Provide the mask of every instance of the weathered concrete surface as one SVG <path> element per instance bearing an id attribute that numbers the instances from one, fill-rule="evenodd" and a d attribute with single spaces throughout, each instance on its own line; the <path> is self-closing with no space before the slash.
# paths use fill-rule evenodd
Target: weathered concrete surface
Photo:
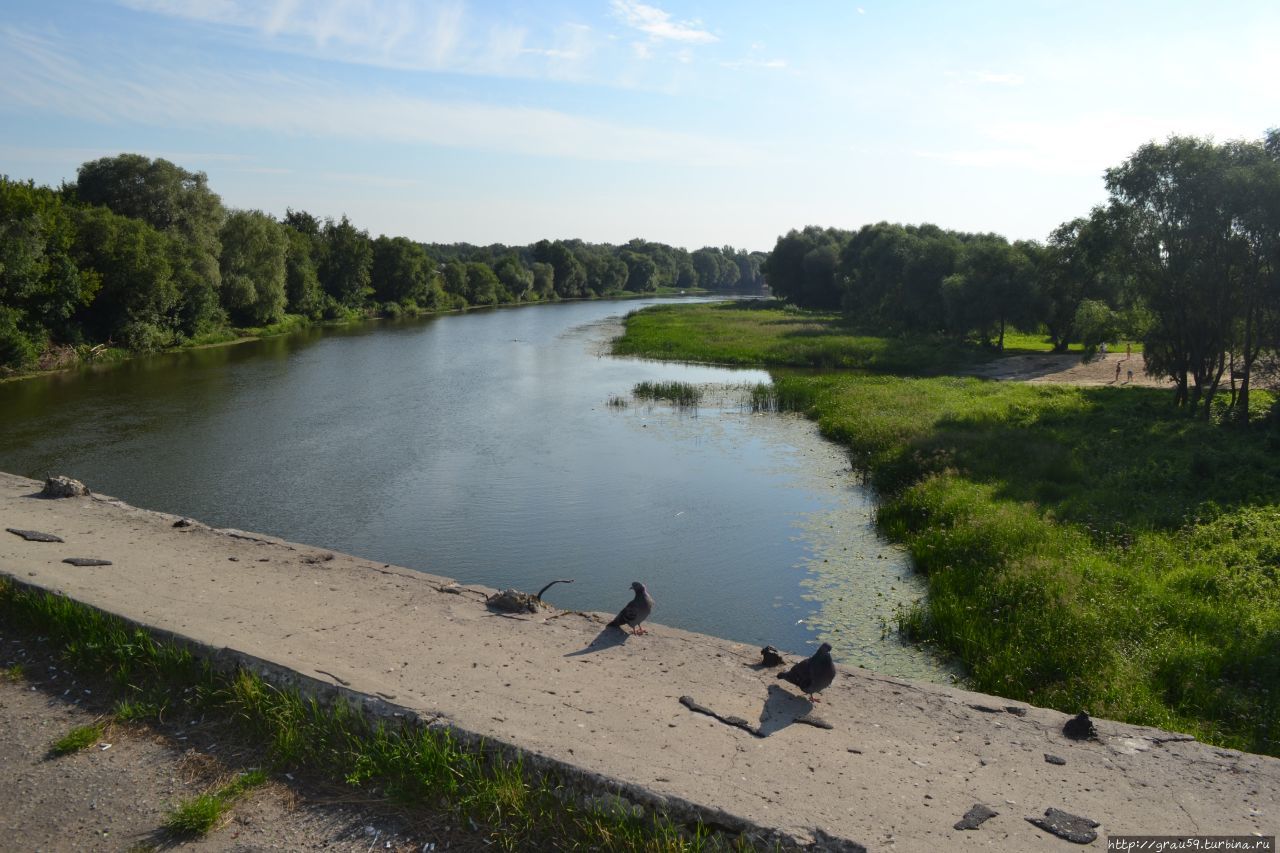
<path id="1" fill-rule="evenodd" d="M 300 545 L 199 525 L 174 528 L 175 516 L 140 510 L 103 497 L 41 499 L 38 482 L 0 474 L 0 525 L 58 534 L 66 543 L 40 543 L 0 533 L 0 572 L 213 648 L 225 648 L 446 721 L 460 730 L 518 745 L 534 755 L 616 781 L 638 797 L 686 801 L 803 839 L 831 837 L 854 841 L 875 851 L 1072 849 L 1024 820 L 1053 807 L 1100 822 L 1098 848 L 1109 834 L 1274 834 L 1280 824 L 1280 760 L 1206 746 L 1167 732 L 1097 720 L 1101 741 L 1073 742 L 1060 735 L 1067 714 L 1031 707 L 1020 717 L 1000 698 L 843 668 L 815 711 L 832 730 L 796 723 L 811 706 L 781 686 L 773 670 L 757 670 L 758 649 L 654 624 L 647 636 L 629 637 L 603 627 L 609 615 L 548 612 L 519 617 L 493 614 L 482 605 L 487 588 L 450 588 L 446 579 Z M 683 694 L 726 717 L 741 717 L 767 735 L 761 738 L 684 707 Z M 1000 813 L 973 831 L 953 828 L 971 806 L 982 803 Z M 76 567 L 61 562 L 68 555 L 112 560 L 112 566 Z M 620 589 L 600 606 L 611 609 L 628 593 Z M 655 620 L 661 621 L 662 590 L 655 590 Z M 1064 766 L 1045 762 L 1046 752 L 1066 759 Z"/>

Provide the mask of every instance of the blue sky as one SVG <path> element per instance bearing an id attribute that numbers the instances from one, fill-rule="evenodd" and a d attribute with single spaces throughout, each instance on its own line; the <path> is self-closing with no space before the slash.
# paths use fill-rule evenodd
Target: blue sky
<path id="1" fill-rule="evenodd" d="M 1280 123 L 1280 3 L 1273 2 L 837 2 L 689 2 L 685 0 L 550 0 L 538 3 L 414 0 L 3 0 L 0 18 L 0 173 L 56 186 L 87 160 L 129 150 L 203 171 L 228 206 L 283 214 L 287 207 L 349 218 L 372 234 L 402 235 L 427 242 L 528 243 L 546 237 L 618 243 L 637 236 L 687 247 L 724 245 L 768 250 L 787 229 L 813 224 L 850 228 L 885 219 L 1044 240 L 1053 227 L 1104 200 L 1102 173 L 1144 142 L 1177 134 L 1253 139 Z"/>

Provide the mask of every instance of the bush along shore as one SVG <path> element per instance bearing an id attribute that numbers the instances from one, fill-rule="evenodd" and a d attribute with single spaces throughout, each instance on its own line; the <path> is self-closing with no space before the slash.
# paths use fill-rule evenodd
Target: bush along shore
<path id="1" fill-rule="evenodd" d="M 631 315 L 616 349 L 633 355 L 774 367 L 773 399 L 758 408 L 802 411 L 817 421 L 824 435 L 847 446 L 879 497 L 878 524 L 887 537 L 906 546 L 929 583 L 929 599 L 898 615 L 898 625 L 912 639 L 931 642 L 963 661 L 972 688 L 1059 709 L 1188 732 L 1209 743 L 1280 756 L 1280 435 L 1271 394 L 1254 393 L 1247 425 L 1234 418 L 1191 418 L 1175 408 L 1171 391 L 1148 388 L 1092 387 L 989 381 L 953 374 L 988 355 L 931 347 L 928 339 L 889 339 L 857 334 L 833 315 L 758 306 L 663 306 Z M 794 367 L 864 369 L 787 370 Z"/>
<path id="2" fill-rule="evenodd" d="M 231 673 L 218 671 L 183 646 L 154 637 L 144 630 L 72 600 L 0 579 L 0 622 L 7 632 L 41 638 L 67 669 L 99 681 L 113 695 L 116 721 L 138 723 L 199 716 L 225 720 L 246 743 L 261 751 L 271 773 L 310 772 L 365 792 L 376 790 L 408 809 L 447 815 L 458 825 L 473 827 L 478 841 L 497 849 L 703 851 L 760 849 L 746 838 L 715 832 L 702 825 L 687 826 L 623 802 L 577 790 L 549 772 L 534 773 L 516 756 L 479 745 L 466 745 L 445 729 L 374 720 L 340 701 L 325 705 L 292 689 L 282 689 L 243 669 Z M 168 829 L 176 837 L 206 832 L 244 791 L 265 779 L 256 773 L 172 813 Z M 79 744 L 68 740 L 63 749 L 73 751 Z"/>

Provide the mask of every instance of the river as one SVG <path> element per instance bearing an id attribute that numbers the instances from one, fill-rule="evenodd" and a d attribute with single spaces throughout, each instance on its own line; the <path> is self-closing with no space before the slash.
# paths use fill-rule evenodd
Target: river
<path id="1" fill-rule="evenodd" d="M 871 523 L 872 504 L 841 449 L 820 438 L 813 424 L 795 416 L 751 414 L 741 388 L 770 379 L 766 372 L 615 358 L 606 354 L 622 315 L 658 300 L 538 305 L 304 332 L 260 341 L 135 359 L 121 364 L 0 384 L 0 469 L 36 478 L 61 472 L 135 505 L 190 516 L 213 525 L 257 531 L 485 585 L 534 591 L 553 578 L 575 578 L 548 591 L 547 600 L 563 608 L 615 611 L 628 600 L 631 580 L 645 581 L 657 602 L 653 621 L 803 654 L 825 638 L 839 660 L 898 675 L 949 681 L 947 668 L 886 630 L 895 610 L 924 594 L 906 556 L 879 537 Z M 696 412 L 637 401 L 630 392 L 638 382 L 670 380 L 715 386 Z"/>

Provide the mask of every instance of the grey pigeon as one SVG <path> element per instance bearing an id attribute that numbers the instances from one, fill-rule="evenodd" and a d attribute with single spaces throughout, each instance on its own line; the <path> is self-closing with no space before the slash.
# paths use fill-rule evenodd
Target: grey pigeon
<path id="1" fill-rule="evenodd" d="M 655 602 L 647 592 L 643 583 L 633 582 L 630 587 L 636 592 L 633 600 L 627 604 L 607 627 L 620 627 L 625 624 L 631 626 L 634 634 L 643 634 L 648 632 L 640 625 L 651 613 Z"/>
<path id="2" fill-rule="evenodd" d="M 831 645 L 824 642 L 812 656 L 796 664 L 786 671 L 778 674 L 777 678 L 785 680 L 800 688 L 806 694 L 811 702 L 821 701 L 814 695 L 829 686 L 834 679 L 836 673 L 835 666 L 830 655 Z"/>

